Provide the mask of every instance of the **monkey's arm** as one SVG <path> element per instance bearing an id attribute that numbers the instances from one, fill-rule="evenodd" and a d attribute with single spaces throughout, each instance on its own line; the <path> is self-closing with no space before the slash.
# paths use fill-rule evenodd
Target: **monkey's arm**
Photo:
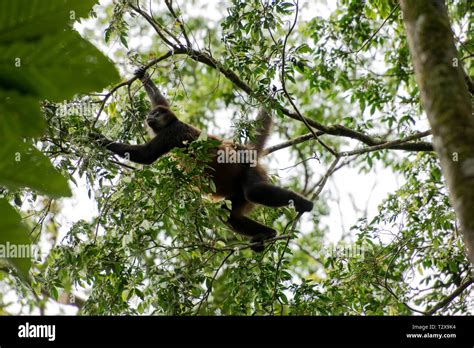
<path id="1" fill-rule="evenodd" d="M 104 146 L 109 150 L 120 156 L 137 163 L 146 164 L 150 164 L 157 160 L 161 156 L 165 154 L 171 150 L 169 144 L 162 142 L 160 137 L 156 137 L 147 143 L 142 145 L 133 145 L 114 142 Z"/>
<path id="2" fill-rule="evenodd" d="M 150 164 L 157 160 L 161 156 L 167 153 L 173 148 L 172 144 L 168 144 L 162 140 L 164 138 L 156 137 L 145 144 L 139 145 L 133 145 L 115 142 L 106 138 L 100 134 L 94 133 L 93 136 L 98 144 L 120 156 L 134 162 L 144 164 Z"/>
<path id="3" fill-rule="evenodd" d="M 141 67 L 135 71 L 135 75 L 140 79 L 143 85 L 152 104 L 152 108 L 155 108 L 157 106 L 164 106 L 169 108 L 169 104 L 167 100 L 161 93 L 157 87 L 152 81 L 150 76 L 143 67 Z"/>

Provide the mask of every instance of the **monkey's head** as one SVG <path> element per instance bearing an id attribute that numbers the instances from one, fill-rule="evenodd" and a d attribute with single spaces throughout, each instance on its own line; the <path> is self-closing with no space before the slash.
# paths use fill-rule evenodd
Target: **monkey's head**
<path id="1" fill-rule="evenodd" d="M 156 133 L 165 128 L 170 124 L 177 120 L 176 115 L 168 108 L 164 106 L 157 106 L 149 112 L 148 116 L 146 120 L 147 125 Z"/>

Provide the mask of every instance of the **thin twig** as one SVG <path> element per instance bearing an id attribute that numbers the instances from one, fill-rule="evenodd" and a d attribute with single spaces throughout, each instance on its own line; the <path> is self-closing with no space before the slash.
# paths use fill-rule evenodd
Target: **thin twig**
<path id="1" fill-rule="evenodd" d="M 300 219 L 303 213 L 298 213 L 298 214 L 295 218 L 292 223 L 291 228 L 287 236 L 285 245 L 283 250 L 278 260 L 275 275 L 274 283 L 273 298 L 271 306 L 271 311 L 273 315 L 274 309 L 274 302 L 276 298 L 282 307 L 283 305 L 278 297 L 276 297 L 277 287 L 280 274 L 280 269 L 282 261 L 287 250 L 291 239 L 293 237 L 293 233 L 295 230 L 296 225 Z M 282 309 L 280 314 L 282 314 Z"/>
<path id="2" fill-rule="evenodd" d="M 188 47 L 191 47 L 192 45 L 188 37 L 186 30 L 184 26 L 184 21 L 180 20 L 182 19 L 178 17 L 174 10 L 172 6 L 172 1 L 170 0 L 165 0 L 165 3 L 173 17 L 174 17 L 180 28 L 182 34 L 185 39 L 186 43 Z"/>
<path id="3" fill-rule="evenodd" d="M 165 44 L 172 48 L 175 48 L 181 45 L 180 41 L 170 32 L 165 28 L 163 27 L 158 23 L 149 15 L 139 7 L 129 3 L 129 5 L 133 10 L 139 14 L 152 26 L 155 31 Z M 166 38 L 162 31 L 165 31 L 169 36 L 175 40 L 178 45 L 174 44 Z"/>
<path id="4" fill-rule="evenodd" d="M 322 191 L 328 179 L 332 174 L 335 170 L 335 168 L 341 157 L 340 156 L 336 156 L 336 157 L 331 164 L 325 175 L 321 178 L 315 187 L 318 187 L 317 191 L 312 195 L 311 200 L 315 200 L 319 195 Z"/>
<path id="5" fill-rule="evenodd" d="M 285 70 L 286 64 L 286 47 L 288 39 L 295 27 L 297 22 L 299 11 L 299 4 L 298 0 L 296 0 L 295 5 L 296 9 L 295 10 L 295 15 L 293 23 L 284 39 L 282 50 L 282 58 L 281 77 L 282 89 L 289 102 L 292 106 L 296 113 L 310 131 L 315 139 L 327 150 L 336 157 L 336 152 L 328 146 L 321 140 L 320 140 L 318 136 L 314 130 L 309 124 L 306 119 L 301 113 L 296 105 L 292 99 L 286 87 L 286 74 Z"/>
<path id="6" fill-rule="evenodd" d="M 107 93 L 102 101 L 93 123 L 92 124 L 92 128 L 94 128 L 104 108 L 107 101 L 116 91 L 122 87 L 126 86 L 130 86 L 134 81 L 138 79 L 135 75 L 127 81 L 124 81 L 115 86 Z M 152 66 L 170 57 L 175 53 L 171 50 L 165 54 L 150 61 L 150 62 L 142 67 L 146 70 Z"/>
<path id="7" fill-rule="evenodd" d="M 199 302 L 198 309 L 197 307 L 196 313 L 198 314 L 201 307 L 204 301 L 208 301 L 207 300 L 212 290 L 212 287 L 215 280 L 220 270 L 230 257 L 231 256 L 232 256 L 235 251 L 236 250 L 231 250 L 228 255 L 224 258 L 219 266 L 216 270 L 212 278 L 209 286 L 205 294 L 201 300 Z"/>
<path id="8" fill-rule="evenodd" d="M 372 40 L 379 32 L 385 25 L 387 22 L 398 8 L 399 8 L 399 4 L 396 4 L 396 5 L 392 10 L 387 17 L 379 27 L 363 44 L 358 50 L 354 52 L 349 52 L 351 53 L 355 53 L 357 54 L 369 44 Z"/>

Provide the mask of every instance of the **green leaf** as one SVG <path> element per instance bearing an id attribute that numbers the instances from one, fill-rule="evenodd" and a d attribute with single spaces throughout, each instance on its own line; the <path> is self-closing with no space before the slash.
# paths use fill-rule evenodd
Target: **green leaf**
<path id="1" fill-rule="evenodd" d="M 128 289 L 124 290 L 123 289 L 121 296 L 122 300 L 125 302 L 127 302 L 128 299 L 130 294 L 130 290 Z"/>
<path id="2" fill-rule="evenodd" d="M 40 110 L 39 104 L 36 98 L 21 95 L 15 92 L 9 92 L 0 90 L 0 118 L 0 138 L 4 139 L 8 136 L 16 136 L 33 137 L 41 135 L 43 132 L 45 124 L 43 116 Z"/>
<path id="3" fill-rule="evenodd" d="M 214 191 L 214 193 L 217 192 L 217 189 L 215 184 L 213 180 L 211 179 L 210 178 L 209 183 L 210 187 L 213 193 Z"/>
<path id="4" fill-rule="evenodd" d="M 133 292 L 142 300 L 144 300 L 145 296 L 143 292 L 139 289 L 138 288 L 134 288 Z"/>
<path id="5" fill-rule="evenodd" d="M 11 255 L 9 246 L 22 249 L 26 246 L 31 250 L 31 243 L 29 239 L 29 231 L 21 222 L 21 217 L 14 208 L 10 206 L 6 199 L 0 199 L 0 245 L 4 247 L 4 252 L 7 252 Z M 9 262 L 15 267 L 20 275 L 25 279 L 28 277 L 28 273 L 31 266 L 31 261 L 30 257 L 20 258 L 19 256 L 14 258 L 8 258 Z M 4 255 L 0 255 L 2 259 Z"/>
<path id="6" fill-rule="evenodd" d="M 66 179 L 54 168 L 46 157 L 34 147 L 20 141 L 7 141 L 0 149 L 0 185 L 4 185 L 11 189 L 16 189 L 26 187 L 36 190 L 40 193 L 47 194 L 53 197 L 70 196 L 71 192 Z"/>
<path id="7" fill-rule="evenodd" d="M 127 37 L 123 35 L 121 35 L 120 38 L 121 43 L 127 48 L 128 48 L 128 46 Z"/>
<path id="8" fill-rule="evenodd" d="M 57 301 L 59 296 L 58 291 L 56 287 L 52 287 L 51 290 L 51 295 L 53 298 L 53 299 Z"/>
<path id="9" fill-rule="evenodd" d="M 298 53 L 302 54 L 303 53 L 311 53 L 312 51 L 312 50 L 307 44 L 304 44 L 300 45 L 300 46 L 296 48 L 295 52 Z"/>
<path id="10" fill-rule="evenodd" d="M 21 40 L 30 40 L 59 31 L 66 26 L 72 24 L 75 19 L 86 17 L 97 0 L 50 0 L 46 1 L 42 0 L 0 0 L 0 43 Z"/>
<path id="11" fill-rule="evenodd" d="M 288 303 L 288 299 L 285 294 L 281 292 L 280 294 L 279 292 L 279 296 L 278 294 L 280 300 L 285 304 L 287 305 Z"/>
<path id="12" fill-rule="evenodd" d="M 112 63 L 96 48 L 90 43 L 82 38 L 76 31 L 66 30 L 47 36 L 35 41 L 17 42 L 5 45 L 0 45 L 0 88 L 7 89 L 15 89 L 22 93 L 37 96 L 38 98 L 59 101 L 70 98 L 79 93 L 101 90 L 109 84 L 119 80 L 118 72 Z"/>

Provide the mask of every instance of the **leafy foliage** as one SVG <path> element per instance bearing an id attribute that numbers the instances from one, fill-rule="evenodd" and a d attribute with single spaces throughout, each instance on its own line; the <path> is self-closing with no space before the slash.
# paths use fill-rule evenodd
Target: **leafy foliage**
<path id="1" fill-rule="evenodd" d="M 3 143 L 0 153 L 0 185 L 9 189 L 8 193 L 2 189 L 2 196 L 9 198 L 20 188 L 27 187 L 43 194 L 53 197 L 68 196 L 71 192 L 65 178 L 53 167 L 49 159 L 34 147 L 32 141 L 22 137 L 36 137 L 42 134 L 44 129 L 44 121 L 40 110 L 39 99 L 59 100 L 69 98 L 75 94 L 101 88 L 118 78 L 115 68 L 99 51 L 70 28 L 74 19 L 87 15 L 95 1 L 64 1 L 54 0 L 47 4 L 37 1 L 1 2 L 2 14 L 0 21 L 0 86 L 1 104 L 0 133 Z M 7 205 L 7 199 L 2 199 L 2 217 L 5 221 L 2 227 L 0 241 L 4 243 L 8 242 L 17 247 L 29 244 L 28 230 L 21 223 L 20 218 L 15 210 Z M 23 256 L 18 259 L 10 259 L 24 278 L 27 278 L 31 260 Z M 86 79 L 77 79 L 77 74 L 82 71 Z M 19 196 L 15 194 L 15 202 L 21 204 Z"/>
<path id="2" fill-rule="evenodd" d="M 12 140 L 43 135 L 39 142 L 30 139 L 21 146 L 35 146 L 50 158 L 62 175 L 86 191 L 98 209 L 98 215 L 59 229 L 60 214 L 30 191 L 17 189 L 27 186 L 51 196 L 67 194 L 59 179 L 44 181 L 31 173 L 39 170 L 30 164 L 18 176 L 0 160 L 0 181 L 9 188 L 2 194 L 22 206 L 23 214 L 32 214 L 40 225 L 38 233 L 49 242 L 48 256 L 32 265 L 32 286 L 34 293 L 59 302 L 63 294 L 70 296 L 81 314 L 250 315 L 404 315 L 426 313 L 472 277 L 437 158 L 428 150 L 371 149 L 334 161 L 328 147 L 339 153 L 404 138 L 427 129 L 426 115 L 422 112 L 398 5 L 388 0 L 340 0 L 331 12 L 310 2 L 230 0 L 216 20 L 196 10 L 197 2 L 181 2 L 170 10 L 165 3 L 153 4 L 153 10 L 140 6 L 148 18 L 122 0 L 96 11 L 97 30 L 87 33 L 92 41 L 110 44 L 109 57 L 126 68 L 148 63 L 173 49 L 176 53 L 148 69 L 156 83 L 165 91 L 179 118 L 214 134 L 246 143 L 255 131 L 254 111 L 263 100 L 274 99 L 268 104 L 275 112 L 274 138 L 282 141 L 309 134 L 295 109 L 311 121 L 341 131 L 318 135 L 326 147 L 311 136 L 266 156 L 271 175 L 284 166 L 285 181 L 273 174 L 274 181 L 315 198 L 315 210 L 297 222 L 292 208 L 271 209 L 259 206 L 251 217 L 280 231 L 261 255 L 250 252 L 248 240 L 230 232 L 223 222 L 227 212 L 220 207 L 230 202 L 214 202 L 208 197 L 214 186 L 206 174 L 207 149 L 216 144 L 205 137 L 191 144 L 189 153 L 176 149 L 148 167 L 122 161 L 93 145 L 86 134 L 93 125 L 113 140 L 134 143 L 147 141 L 142 122 L 149 107 L 140 84 L 130 79 L 105 96 L 75 94 L 97 91 L 118 78 L 106 59 L 75 33 L 40 32 L 34 43 L 16 36 L 0 43 L 11 49 L 0 50 L 0 94 L 8 99 L 0 105 L 1 114 L 18 116 L 0 118 L 0 133 Z M 340 213 L 353 227 L 339 238 L 333 238 L 336 227 L 334 203 L 345 188 L 334 189 L 333 178 L 343 174 L 347 188 L 358 185 L 358 177 L 377 178 L 380 167 L 390 171 L 401 183 L 394 192 L 388 192 L 374 215 L 358 210 L 354 217 L 344 206 Z M 462 1 L 449 3 L 454 32 L 462 40 L 458 48 L 467 72 L 472 70 L 472 37 L 466 36 L 467 4 Z M 468 290 L 435 312 L 446 314 L 472 314 L 472 294 Z M 30 68 L 19 75 L 7 61 L 33 47 L 38 49 L 28 59 Z M 0 280 L 0 286 L 20 292 L 28 292 L 10 276 Z M 20 302 L 35 308 L 44 305 L 33 296 L 25 296 Z M 48 99 L 41 104 L 47 122 L 43 122 L 38 108 L 38 99 Z M 84 16 L 90 10 L 71 1 Z M 56 50 L 63 50 L 65 55 L 50 59 Z M 71 98 L 65 106 L 55 103 L 62 98 Z M 120 49 L 112 45 L 117 37 L 121 41 Z M 55 4 L 45 12 L 60 11 Z M 77 68 L 85 70 L 77 79 Z M 40 172 L 53 178 L 46 168 Z M 411 145 L 423 144 L 415 139 Z"/>

